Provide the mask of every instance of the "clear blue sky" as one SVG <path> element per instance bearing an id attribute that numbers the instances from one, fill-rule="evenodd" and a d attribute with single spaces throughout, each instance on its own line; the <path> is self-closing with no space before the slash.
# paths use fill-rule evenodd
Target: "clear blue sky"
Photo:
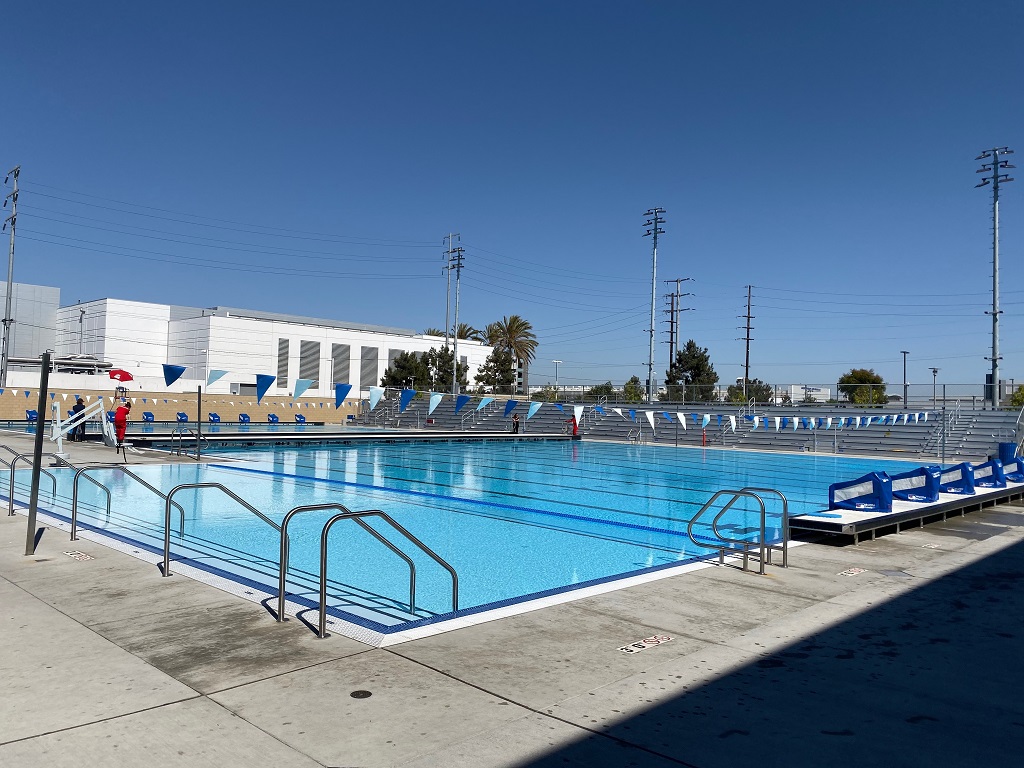
<path id="1" fill-rule="evenodd" d="M 852 366 L 872 367 L 891 382 L 901 381 L 901 349 L 910 351 L 909 380 L 931 384 L 930 366 L 940 367 L 939 382 L 980 382 L 989 366 L 991 269 L 990 194 L 974 187 L 980 149 L 1010 144 L 1024 166 L 1024 5 L 1018 2 L 492 3 L 51 2 L 6 4 L 0 164 L 23 166 L 15 280 L 61 287 L 64 304 L 105 296 L 201 306 L 230 305 L 413 328 L 444 325 L 443 235 L 459 231 L 466 251 L 460 319 L 478 327 L 513 312 L 531 320 L 541 343 L 530 383 L 549 381 L 558 358 L 560 384 L 647 378 L 651 239 L 642 237 L 644 211 L 655 204 L 668 210 L 657 278 L 692 277 L 682 334 L 706 347 L 725 382 L 742 374 L 744 286 L 755 285 L 751 375 L 775 384 L 828 384 Z M 1002 201 L 1003 375 L 1023 379 L 1024 329 L 1024 178 L 1005 187 Z M 665 304 L 658 300 L 657 378 L 667 366 Z"/>

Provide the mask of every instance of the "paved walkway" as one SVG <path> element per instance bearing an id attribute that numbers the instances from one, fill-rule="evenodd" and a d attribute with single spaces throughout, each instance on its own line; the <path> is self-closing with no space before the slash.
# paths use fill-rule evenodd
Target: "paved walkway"
<path id="1" fill-rule="evenodd" d="M 895 766 L 978 765 L 1013 760 L 1024 740 L 1024 507 L 1007 505 L 852 547 L 811 544 L 792 550 L 790 569 L 771 568 L 767 577 L 716 567 L 383 649 L 336 636 L 320 641 L 296 621 L 278 625 L 263 608 L 182 576 L 164 578 L 146 563 L 89 541 L 70 543 L 59 529 L 44 530 L 35 556 L 24 556 L 25 516 L 0 517 L 0 766 L 25 766 L 362 766 L 691 766 L 719 768 L 747 759 L 760 766 Z M 75 445 L 73 462 L 110 461 L 110 449 Z M 653 634 L 674 639 L 630 656 L 617 648 Z M 86 561 L 63 554 L 74 549 L 92 557 Z"/>

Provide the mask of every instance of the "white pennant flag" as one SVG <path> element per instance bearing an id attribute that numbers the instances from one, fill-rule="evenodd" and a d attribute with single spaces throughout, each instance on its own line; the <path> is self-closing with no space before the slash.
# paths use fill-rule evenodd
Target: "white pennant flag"
<path id="1" fill-rule="evenodd" d="M 622 409 L 620 408 L 612 408 L 611 410 L 615 413 L 621 417 L 623 417 Z"/>
<path id="2" fill-rule="evenodd" d="M 755 431 L 758 427 L 760 419 L 760 417 L 755 415 L 753 419 L 752 431 Z"/>
<path id="3" fill-rule="evenodd" d="M 827 417 L 826 422 L 826 428 L 827 430 L 831 429 L 833 421 L 833 417 Z"/>
<path id="4" fill-rule="evenodd" d="M 584 406 L 580 405 L 575 405 L 577 406 L 573 406 L 573 411 L 577 426 L 581 424 L 582 417 L 584 410 Z"/>
<path id="5" fill-rule="evenodd" d="M 645 416 L 650 424 L 653 431 L 655 429 L 655 425 L 654 412 L 652 411 L 645 411 Z"/>
<path id="6" fill-rule="evenodd" d="M 923 420 L 926 424 L 928 420 L 928 412 L 924 412 L 922 415 L 923 416 Z"/>
<path id="7" fill-rule="evenodd" d="M 780 425 L 781 421 L 780 417 L 776 416 L 772 418 L 774 418 L 774 424 L 776 433 L 780 430 Z"/>
<path id="8" fill-rule="evenodd" d="M 736 417 L 733 415 L 729 415 L 729 419 L 732 431 L 735 432 L 736 430 Z"/>
<path id="9" fill-rule="evenodd" d="M 678 420 L 684 431 L 686 430 L 686 414 L 677 412 L 677 416 Z"/>
<path id="10" fill-rule="evenodd" d="M 704 414 L 702 418 L 701 425 L 702 429 L 706 427 L 709 423 L 711 418 L 711 414 Z"/>

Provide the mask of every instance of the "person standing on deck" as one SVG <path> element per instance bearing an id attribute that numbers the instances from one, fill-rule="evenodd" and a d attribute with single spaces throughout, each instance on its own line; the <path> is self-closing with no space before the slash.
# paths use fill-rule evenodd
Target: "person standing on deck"
<path id="1" fill-rule="evenodd" d="M 70 432 L 69 435 L 70 440 L 80 442 L 84 441 L 85 431 L 85 422 L 83 418 Z M 84 402 L 82 398 L 77 398 L 77 402 L 72 409 L 72 418 L 77 417 L 85 408 Z"/>
<path id="2" fill-rule="evenodd" d="M 125 400 L 117 409 L 114 416 L 114 424 L 117 447 L 120 448 L 124 439 L 131 408 L 131 403 Z"/>

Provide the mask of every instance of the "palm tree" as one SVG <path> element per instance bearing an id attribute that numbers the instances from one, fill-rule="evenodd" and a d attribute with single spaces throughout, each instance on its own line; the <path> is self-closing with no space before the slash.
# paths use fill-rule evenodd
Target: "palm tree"
<path id="1" fill-rule="evenodd" d="M 490 324 L 486 328 L 484 333 L 488 343 L 492 346 L 505 348 L 510 351 L 523 366 L 523 384 L 524 392 L 529 393 L 528 380 L 528 366 L 534 359 L 538 343 L 530 322 L 517 315 L 512 315 Z"/>
<path id="2" fill-rule="evenodd" d="M 444 337 L 446 333 L 442 330 L 434 327 L 428 327 L 422 331 L 422 335 L 435 336 Z"/>
<path id="3" fill-rule="evenodd" d="M 459 323 L 457 329 L 453 329 L 456 333 L 457 338 L 464 340 L 484 341 L 485 339 L 483 332 L 465 323 Z"/>

